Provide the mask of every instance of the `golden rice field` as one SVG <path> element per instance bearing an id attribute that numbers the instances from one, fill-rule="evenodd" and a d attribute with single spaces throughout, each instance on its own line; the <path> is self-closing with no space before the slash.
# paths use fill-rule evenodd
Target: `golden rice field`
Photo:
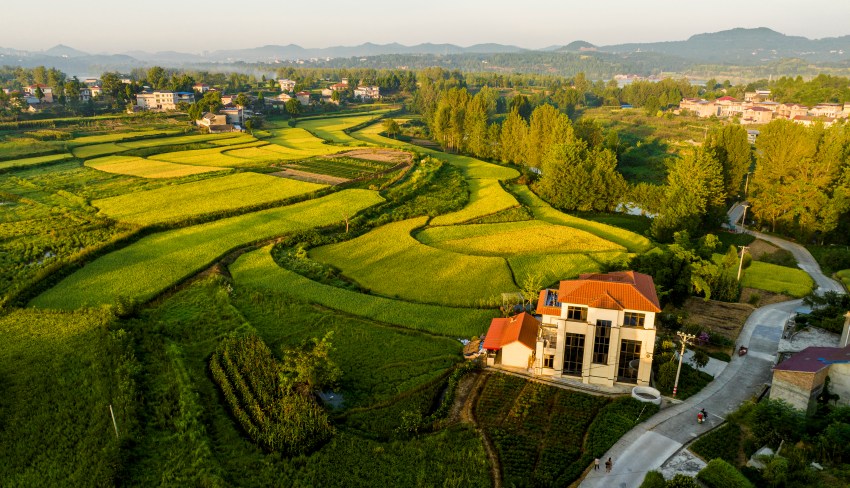
<path id="1" fill-rule="evenodd" d="M 192 144 L 197 143 L 211 143 L 215 144 L 226 143 L 240 143 L 235 140 L 239 139 L 239 133 L 227 133 L 223 134 L 198 134 L 168 137 L 163 137 L 133 141 L 119 142 L 118 145 L 130 149 L 134 149 L 154 147 L 168 145 Z"/>
<path id="2" fill-rule="evenodd" d="M 99 144 L 82 146 L 73 148 L 72 152 L 75 157 L 82 159 L 87 159 L 112 154 L 119 153 L 127 150 L 127 148 L 113 142 Z"/>
<path id="3" fill-rule="evenodd" d="M 653 247 L 652 243 L 645 237 L 627 230 L 605 224 L 584 219 L 566 214 L 555 209 L 545 202 L 525 185 L 513 185 L 510 190 L 518 196 L 520 202 L 529 207 L 536 219 L 554 224 L 567 226 L 586 231 L 603 239 L 608 240 L 624 247 L 630 252 L 642 253 L 647 251 Z"/>
<path id="4" fill-rule="evenodd" d="M 224 170 L 223 168 L 204 166 L 181 164 L 134 157 L 122 156 L 107 156 L 86 161 L 85 165 L 94 169 L 110 173 L 149 178 L 173 178 Z"/>
<path id="5" fill-rule="evenodd" d="M 557 253 L 561 254 L 618 251 L 626 251 L 623 247 L 576 228 L 554 225 L 540 221 L 533 220 L 507 223 L 462 225 L 445 227 L 429 227 L 415 236 L 421 242 L 435 247 L 460 253 L 487 256 L 511 256 L 523 254 L 546 253 Z"/>
<path id="6" fill-rule="evenodd" d="M 147 130 L 139 130 L 127 132 L 112 132 L 104 134 L 77 137 L 65 143 L 69 147 L 74 147 L 112 142 L 116 142 L 139 137 L 147 137 L 168 136 L 181 133 L 181 130 L 171 129 L 166 130 L 158 129 L 151 129 Z"/>
<path id="7" fill-rule="evenodd" d="M 551 286 L 561 280 L 575 278 L 580 274 L 597 272 L 601 270 L 600 263 L 585 254 L 569 253 L 549 253 L 545 254 L 531 254 L 509 257 L 508 262 L 518 283 L 522 284 L 526 278 L 530 276 L 538 279 L 543 286 Z"/>
<path id="8" fill-rule="evenodd" d="M 249 167 L 264 163 L 264 161 L 255 161 L 251 159 L 242 158 L 230 155 L 229 152 L 237 149 L 252 148 L 269 144 L 267 142 L 254 140 L 254 141 L 241 144 L 214 148 L 180 151 L 158 154 L 150 157 L 150 159 L 160 161 L 182 164 L 235 168 L 240 167 Z"/>
<path id="9" fill-rule="evenodd" d="M 502 211 L 519 205 L 515 197 L 503 189 L 498 180 L 494 179 L 468 179 L 470 194 L 469 203 L 459 211 L 435 217 L 431 222 L 431 225 L 450 225 L 457 224 Z"/>
<path id="10" fill-rule="evenodd" d="M 426 303 L 455 306 L 476 306 L 504 292 L 517 291 L 505 259 L 498 257 L 472 256 L 434 248 L 421 243 L 411 236 L 411 231 L 426 224 L 427 216 L 385 225 L 355 239 L 337 244 L 311 249 L 310 256 L 315 260 L 333 265 L 362 286 L 384 296 Z"/>
<path id="11" fill-rule="evenodd" d="M 64 161 L 73 158 L 72 154 L 68 153 L 64 153 L 60 154 L 55 154 L 43 156 L 24 158 L 4 161 L 0 161 L 0 170 L 14 168 L 30 166 L 54 162 Z"/>
<path id="12" fill-rule="evenodd" d="M 279 201 L 299 195 L 306 194 L 326 187 L 322 185 L 248 172 L 210 178 L 193 182 L 166 186 L 152 190 L 121 195 L 114 197 L 93 201 L 92 205 L 109 217 L 120 221 L 140 225 L 149 225 L 180 221 L 194 216 L 234 210 Z"/>
<path id="13" fill-rule="evenodd" d="M 364 145 L 363 141 L 354 138 L 344 132 L 347 129 L 376 119 L 390 110 L 380 110 L 360 115 L 355 115 L 340 117 L 335 117 L 319 118 L 299 121 L 298 127 L 305 129 L 320 138 L 335 144 Z"/>
<path id="14" fill-rule="evenodd" d="M 227 218 L 207 223 L 149 235 L 123 248 L 100 257 L 86 265 L 31 301 L 29 305 L 43 308 L 70 309 L 115 303 L 119 298 L 145 301 L 198 272 L 231 250 L 249 244 L 291 232 L 339 222 L 345 213 L 353 213 L 384 201 L 376 191 L 351 189 L 292 205 Z"/>

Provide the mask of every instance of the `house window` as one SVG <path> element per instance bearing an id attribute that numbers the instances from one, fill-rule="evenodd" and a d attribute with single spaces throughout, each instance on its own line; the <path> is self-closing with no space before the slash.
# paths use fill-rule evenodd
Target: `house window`
<path id="1" fill-rule="evenodd" d="M 544 355 L 543 358 L 543 367 L 546 368 L 553 368 L 554 366 L 554 355 Z"/>
<path id="2" fill-rule="evenodd" d="M 630 363 L 635 360 L 639 360 L 641 352 L 641 341 L 629 340 L 621 340 L 621 344 L 617 372 L 618 381 L 623 382 L 629 382 L 636 383 L 637 379 L 638 369 L 632 367 Z"/>
<path id="3" fill-rule="evenodd" d="M 611 321 L 607 320 L 598 320 L 595 329 L 592 362 L 596 364 L 608 364 L 608 356 L 610 341 L 611 325 Z"/>
<path id="4" fill-rule="evenodd" d="M 641 313 L 633 312 L 625 312 L 624 315 L 623 326 L 628 327 L 644 327 L 645 319 L 645 314 Z"/>
<path id="5" fill-rule="evenodd" d="M 552 327 L 541 327 L 541 339 L 543 340 L 543 344 L 544 348 L 557 348 L 557 330 Z"/>
<path id="6" fill-rule="evenodd" d="M 564 350 L 563 374 L 575 374 L 580 375 L 582 371 L 584 354 L 585 335 L 581 334 L 568 333 L 565 335 Z"/>
<path id="7" fill-rule="evenodd" d="M 577 321 L 585 321 L 587 316 L 587 307 L 567 306 L 567 319 Z"/>

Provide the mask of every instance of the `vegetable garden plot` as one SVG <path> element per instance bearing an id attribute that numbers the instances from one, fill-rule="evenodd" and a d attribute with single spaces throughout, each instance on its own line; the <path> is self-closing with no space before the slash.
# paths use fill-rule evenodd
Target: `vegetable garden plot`
<path id="1" fill-rule="evenodd" d="M 98 208 L 109 217 L 121 221 L 142 225 L 147 225 L 173 221 L 178 221 L 194 216 L 248 207 L 282 200 L 298 195 L 309 193 L 325 187 L 317 184 L 285 179 L 254 173 L 238 173 L 215 178 L 210 178 L 194 182 L 167 186 L 153 190 L 126 194 L 105 199 L 92 201 L 92 205 Z"/>
<path id="2" fill-rule="evenodd" d="M 31 301 L 31 305 L 46 308 L 72 309 L 114 303 L 120 298 L 143 301 L 150 299 L 173 285 L 199 271 L 234 248 L 294 231 L 340 222 L 344 213 L 354 213 L 384 200 L 376 192 L 365 190 L 346 190 L 328 196 L 284 207 L 261 211 L 198 225 L 150 235 L 126 247 L 96 259 Z"/>

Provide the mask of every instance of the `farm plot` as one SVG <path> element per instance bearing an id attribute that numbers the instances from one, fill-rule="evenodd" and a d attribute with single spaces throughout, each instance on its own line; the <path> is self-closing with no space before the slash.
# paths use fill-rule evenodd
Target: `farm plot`
<path id="1" fill-rule="evenodd" d="M 274 127 L 269 130 L 271 137 L 263 140 L 289 150 L 294 155 L 301 155 L 292 159 L 301 159 L 315 156 L 335 153 L 340 151 L 339 147 L 328 144 L 305 129 L 296 127 L 287 127 L 282 125 L 279 127 Z"/>
<path id="2" fill-rule="evenodd" d="M 519 205 L 514 196 L 504 190 L 497 179 L 469 179 L 470 198 L 468 204 L 461 210 L 436 217 L 431 221 L 431 225 L 451 225 L 465 222 L 502 211 Z"/>
<path id="3" fill-rule="evenodd" d="M 80 146 L 91 145 L 122 141 L 144 137 L 170 136 L 182 132 L 181 130 L 160 130 L 153 129 L 148 130 L 125 132 L 111 132 L 109 133 L 77 137 L 65 144 L 69 147 L 76 148 Z"/>
<path id="4" fill-rule="evenodd" d="M 58 285 L 35 298 L 30 304 L 39 307 L 69 309 L 113 303 L 120 298 L 145 301 L 204 268 L 231 249 L 294 231 L 338 222 L 343 214 L 356 212 L 384 200 L 376 192 L 365 190 L 346 190 L 321 198 L 287 206 L 224 219 L 208 223 L 150 235 L 126 247 L 96 259 L 62 281 Z"/>
<path id="5" fill-rule="evenodd" d="M 177 185 L 173 185 L 147 191 L 126 194 L 105 199 L 92 201 L 92 205 L 111 218 L 121 221 L 141 225 L 148 225 L 183 220 L 189 217 L 212 213 L 239 209 L 261 204 L 279 201 L 298 195 L 309 193 L 325 187 L 322 185 L 278 178 L 271 176 L 246 172 Z"/>
<path id="6" fill-rule="evenodd" d="M 426 303 L 455 306 L 477 306 L 491 302 L 493 298 L 503 292 L 517 291 L 504 258 L 471 256 L 433 248 L 422 244 L 411 236 L 411 231 L 425 224 L 427 216 L 385 225 L 355 239 L 337 244 L 317 248 L 310 251 L 311 258 L 334 265 L 361 285 L 382 295 Z"/>
<path id="7" fill-rule="evenodd" d="M 65 153 L 61 154 L 55 154 L 43 156 L 18 159 L 4 161 L 0 161 L 0 170 L 30 166 L 63 161 L 73 158 L 73 156 L 69 153 Z"/>
<path id="8" fill-rule="evenodd" d="M 118 144 L 123 147 L 135 149 L 147 148 L 168 145 L 176 145 L 206 142 L 217 144 L 231 141 L 237 138 L 238 133 L 227 133 L 225 134 L 198 134 L 179 136 L 144 139 L 136 141 L 120 142 Z"/>
<path id="9" fill-rule="evenodd" d="M 561 280 L 574 278 L 583 273 L 592 273 L 601 271 L 600 262 L 592 258 L 599 255 L 592 255 L 569 253 L 553 253 L 549 254 L 534 254 L 508 257 L 508 261 L 516 281 L 521 283 L 528 277 L 539 278 L 542 286 L 549 286 Z M 611 258 L 622 255 L 622 253 L 602 253 L 601 255 Z"/>
<path id="10" fill-rule="evenodd" d="M 180 164 L 136 157 L 116 156 L 107 156 L 86 161 L 85 165 L 94 169 L 110 173 L 149 178 L 173 178 L 223 170 L 223 168 Z"/>
<path id="11" fill-rule="evenodd" d="M 285 167 L 305 172 L 332 176 L 349 180 L 375 173 L 395 166 L 394 164 L 368 160 L 343 157 L 318 157 L 289 164 Z"/>
<path id="12" fill-rule="evenodd" d="M 567 226 L 586 231 L 603 239 L 613 242 L 626 248 L 631 252 L 639 253 L 647 251 L 653 247 L 650 241 L 646 238 L 630 231 L 598 222 L 591 221 L 566 214 L 556 210 L 534 193 L 526 185 L 512 185 L 511 190 L 523 204 L 529 207 L 536 219 L 554 224 Z"/>
<path id="13" fill-rule="evenodd" d="M 129 149 L 116 143 L 104 143 L 102 144 L 90 145 L 73 148 L 72 152 L 75 157 L 82 159 L 88 159 L 123 152 Z"/>
<path id="14" fill-rule="evenodd" d="M 200 149 L 157 154 L 149 159 L 167 162 L 188 165 L 197 165 L 234 168 L 256 166 L 268 162 L 267 160 L 257 160 L 249 158 L 238 157 L 233 151 L 239 149 L 255 148 L 259 146 L 264 146 L 269 144 L 263 141 L 256 141 L 243 144 L 228 146 L 218 148 Z"/>
<path id="15" fill-rule="evenodd" d="M 436 334 L 460 337 L 469 337 L 480 334 L 497 312 L 489 310 L 450 308 L 433 305 L 418 304 L 355 292 L 316 282 L 277 265 L 271 256 L 269 247 L 242 256 L 229 268 L 236 285 L 278 292 L 333 309 L 370 319 L 407 328 L 427 331 Z"/>
<path id="16" fill-rule="evenodd" d="M 340 117 L 319 118 L 299 121 L 298 126 L 314 134 L 318 137 L 334 144 L 363 144 L 363 141 L 358 140 L 345 133 L 345 130 L 378 118 L 382 114 L 387 112 L 387 109 L 382 111 L 372 112 L 365 114 Z"/>
<path id="17" fill-rule="evenodd" d="M 806 296 L 813 290 L 814 283 L 811 277 L 804 271 L 800 269 L 781 266 L 763 262 L 753 261 L 749 268 L 745 269 L 741 283 L 743 287 L 754 288 L 799 298 Z"/>
<path id="18" fill-rule="evenodd" d="M 487 179 L 507 180 L 518 177 L 519 173 L 514 169 L 486 162 L 467 156 L 451 154 L 422 147 L 381 136 L 382 128 L 380 124 L 375 124 L 352 133 L 352 136 L 360 140 L 383 146 L 397 147 L 405 150 L 428 155 L 443 160 L 461 169 L 467 178 L 476 179 L 482 178 Z"/>
<path id="19" fill-rule="evenodd" d="M 569 227 L 559 226 L 535 220 L 493 224 L 477 224 L 443 227 L 431 227 L 416 235 L 419 242 L 443 249 L 466 254 L 489 256 L 506 256 L 536 253 L 579 253 L 617 251 L 625 251 L 623 247 L 584 231 Z"/>

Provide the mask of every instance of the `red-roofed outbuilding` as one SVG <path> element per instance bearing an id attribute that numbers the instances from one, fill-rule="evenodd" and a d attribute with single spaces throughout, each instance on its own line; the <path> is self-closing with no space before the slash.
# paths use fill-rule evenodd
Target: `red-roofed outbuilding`
<path id="1" fill-rule="evenodd" d="M 489 352 L 494 363 L 509 367 L 528 368 L 536 347 L 540 323 L 533 315 L 524 312 L 512 317 L 493 319 L 484 340 L 483 348 Z"/>

